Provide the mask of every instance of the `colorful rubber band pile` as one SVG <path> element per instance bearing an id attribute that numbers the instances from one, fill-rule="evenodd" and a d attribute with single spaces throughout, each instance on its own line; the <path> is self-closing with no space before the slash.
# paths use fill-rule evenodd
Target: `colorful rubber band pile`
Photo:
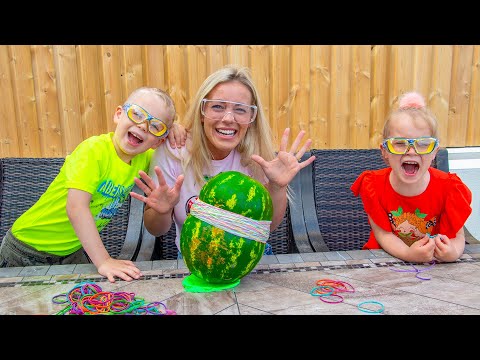
<path id="1" fill-rule="evenodd" d="M 318 296 L 320 300 L 324 302 L 334 304 L 343 302 L 343 296 L 337 294 L 343 292 L 348 292 L 352 293 L 356 291 L 355 290 L 352 285 L 347 282 L 333 280 L 327 279 L 321 279 L 316 282 L 317 286 L 312 289 L 310 293 L 313 296 Z M 378 314 L 384 312 L 384 305 L 379 302 L 375 301 L 365 301 L 357 305 L 358 310 L 366 313 L 373 314 Z M 332 298 L 336 298 L 336 300 L 326 300 Z M 372 308 L 372 304 L 376 308 Z"/>
<path id="2" fill-rule="evenodd" d="M 176 315 L 175 311 L 167 309 L 165 305 L 161 302 L 152 302 L 148 303 L 142 298 L 136 297 L 134 293 L 122 292 L 114 292 L 102 291 L 101 287 L 94 283 L 90 282 L 84 282 L 75 286 L 69 292 L 56 295 L 52 298 L 52 302 L 56 304 L 69 304 L 55 315 L 62 315 L 66 314 L 77 315 Z"/>
<path id="3" fill-rule="evenodd" d="M 311 290 L 310 294 L 314 296 L 319 296 L 321 301 L 328 303 L 338 303 L 343 302 L 343 297 L 337 293 L 342 292 L 353 292 L 355 291 L 352 285 L 346 282 L 327 279 L 321 279 L 316 281 L 316 286 Z M 336 300 L 329 300 L 332 298 L 336 298 Z"/>

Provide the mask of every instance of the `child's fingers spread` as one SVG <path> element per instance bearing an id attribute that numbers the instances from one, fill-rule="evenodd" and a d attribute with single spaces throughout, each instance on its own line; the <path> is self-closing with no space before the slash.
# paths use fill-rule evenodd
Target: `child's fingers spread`
<path id="1" fill-rule="evenodd" d="M 166 185 L 166 182 L 164 178 L 162 170 L 157 166 L 156 165 L 154 169 L 157 176 L 159 186 L 162 186 Z"/>
<path id="2" fill-rule="evenodd" d="M 147 184 L 147 182 L 152 181 L 151 177 L 145 172 L 141 170 L 140 169 L 139 174 L 142 180 L 143 179 Z"/>
<path id="3" fill-rule="evenodd" d="M 151 189 L 141 180 L 137 178 L 135 178 L 134 181 L 138 188 L 144 192 L 145 193 L 146 193 L 148 192 L 146 191 Z"/>

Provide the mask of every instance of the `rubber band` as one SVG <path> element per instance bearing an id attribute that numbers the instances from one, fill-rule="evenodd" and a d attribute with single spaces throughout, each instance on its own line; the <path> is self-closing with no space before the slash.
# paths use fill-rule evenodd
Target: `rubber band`
<path id="1" fill-rule="evenodd" d="M 190 210 L 191 215 L 216 227 L 235 235 L 264 243 L 268 241 L 270 234 L 270 227 L 271 221 L 255 220 L 217 207 L 206 203 L 197 198 L 192 204 Z"/>
<path id="2" fill-rule="evenodd" d="M 422 269 L 417 269 L 412 263 L 413 270 L 409 269 L 396 269 L 390 268 L 390 270 L 398 272 L 414 272 L 416 273 L 415 276 L 416 277 L 422 280 L 429 280 L 432 278 L 427 278 L 420 276 L 419 277 L 419 273 L 423 272 L 430 269 L 435 265 L 436 261 L 434 260 L 429 263 L 431 265 L 427 267 Z"/>
<path id="3" fill-rule="evenodd" d="M 366 301 L 359 303 L 357 306 L 358 309 L 363 312 L 373 314 L 383 313 L 384 311 L 384 305 L 381 303 L 377 301 Z M 364 305 L 369 305 L 378 305 L 379 307 L 378 309 L 374 310 L 369 309 L 364 307 Z"/>
<path id="4" fill-rule="evenodd" d="M 69 300 L 67 294 L 66 295 L 65 293 L 56 295 L 52 298 L 52 302 L 56 304 L 62 304 L 69 303 Z"/>
<path id="5" fill-rule="evenodd" d="M 335 304 L 343 302 L 344 298 L 340 295 L 333 293 L 335 294 L 328 295 L 330 296 L 323 298 L 321 298 L 319 299 L 326 303 Z M 333 298 L 337 298 L 339 300 L 330 300 Z"/>
<path id="6" fill-rule="evenodd" d="M 334 293 L 335 289 L 333 287 L 329 286 L 325 286 L 321 285 L 323 286 L 314 287 L 311 291 L 310 294 L 313 296 L 328 296 Z M 325 289 L 329 292 L 320 292 L 318 291 L 322 290 Z"/>

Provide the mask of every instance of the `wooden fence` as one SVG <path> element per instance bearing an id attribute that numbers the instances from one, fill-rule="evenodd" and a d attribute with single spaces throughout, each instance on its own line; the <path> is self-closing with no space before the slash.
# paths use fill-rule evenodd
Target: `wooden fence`
<path id="1" fill-rule="evenodd" d="M 275 135 L 279 138 L 285 127 L 291 127 L 294 133 L 304 128 L 313 140 L 312 148 L 375 148 L 380 143 L 383 121 L 401 93 L 413 90 L 422 92 L 439 120 L 441 146 L 480 146 L 480 81 L 479 76 L 480 46 L 468 45 L 271 45 L 203 45 L 0 45 L 0 157 L 63 157 L 70 153 L 83 139 L 114 129 L 113 112 L 116 106 L 122 103 L 132 90 L 142 85 L 159 87 L 168 91 L 175 101 L 180 122 L 194 94 L 203 80 L 213 71 L 226 64 L 235 63 L 250 66 Z"/>

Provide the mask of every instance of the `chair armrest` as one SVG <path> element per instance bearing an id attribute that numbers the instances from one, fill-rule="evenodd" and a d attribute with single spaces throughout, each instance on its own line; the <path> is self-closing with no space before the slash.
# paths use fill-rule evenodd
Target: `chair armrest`
<path id="1" fill-rule="evenodd" d="M 463 226 L 465 236 L 465 240 L 467 244 L 480 244 L 480 239 L 475 238 L 469 231 L 465 225 L 464 228 Z"/>
<path id="2" fill-rule="evenodd" d="M 305 169 L 302 169 L 293 179 L 290 183 L 291 199 L 289 202 L 290 212 L 290 219 L 292 230 L 292 234 L 293 248 L 298 250 L 301 253 L 311 253 L 313 250 L 308 239 L 308 235 L 305 226 L 302 198 L 302 191 L 301 172 Z"/>
<path id="3" fill-rule="evenodd" d="M 142 227 L 142 230 L 139 250 L 137 255 L 134 261 L 151 261 L 154 250 L 155 245 L 156 237 L 149 233 L 145 226 L 143 222 L 143 217 L 141 223 Z"/>
<path id="4" fill-rule="evenodd" d="M 448 153 L 447 149 L 443 148 L 442 148 L 437 152 L 436 159 L 436 168 L 445 172 L 449 172 L 449 164 Z"/>
<path id="5" fill-rule="evenodd" d="M 125 240 L 121 249 L 120 253 L 117 258 L 124 260 L 135 260 L 141 240 L 141 235 L 143 224 L 143 217 L 144 203 L 141 201 L 134 198 L 130 198 L 130 206 L 128 224 L 127 231 L 125 236 Z M 135 185 L 132 191 L 137 193 L 143 195 L 143 192 Z"/>
<path id="6" fill-rule="evenodd" d="M 327 252 L 330 251 L 322 236 L 318 223 L 314 194 L 313 171 L 312 172 L 313 163 L 302 169 L 300 173 L 300 179 L 302 190 L 301 196 L 303 208 L 303 212 L 306 230 L 308 235 L 309 241 L 315 252 Z M 306 152 L 303 160 L 307 159 L 311 156 L 311 152 Z"/>

